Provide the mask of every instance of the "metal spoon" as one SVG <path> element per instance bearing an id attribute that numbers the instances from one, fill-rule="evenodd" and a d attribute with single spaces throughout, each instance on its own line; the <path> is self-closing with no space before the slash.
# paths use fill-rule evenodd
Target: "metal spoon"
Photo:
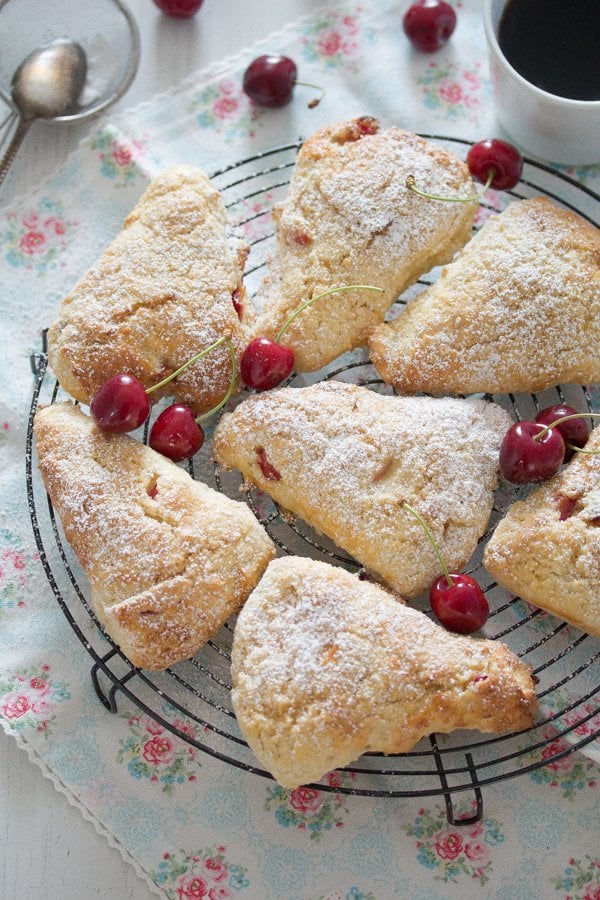
<path id="1" fill-rule="evenodd" d="M 85 82 L 87 71 L 87 62 L 85 52 L 77 42 L 67 38 L 59 38 L 41 46 L 30 53 L 16 69 L 11 82 L 13 101 L 19 113 L 19 120 L 14 134 L 0 165 L 0 185 L 3 181 L 30 126 L 35 119 L 51 119 L 65 113 L 75 104 Z"/>

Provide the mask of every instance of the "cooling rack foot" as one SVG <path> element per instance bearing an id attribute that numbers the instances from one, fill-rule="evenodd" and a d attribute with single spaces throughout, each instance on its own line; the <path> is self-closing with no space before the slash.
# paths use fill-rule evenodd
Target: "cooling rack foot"
<path id="1" fill-rule="evenodd" d="M 455 826 L 463 826 L 473 824 L 481 820 L 483 813 L 483 803 L 482 794 L 478 784 L 477 774 L 471 753 L 465 753 L 466 762 L 473 787 L 475 802 L 475 812 L 470 816 L 461 815 L 457 817 L 454 810 L 451 790 L 447 780 L 441 755 L 438 749 L 435 736 L 431 735 L 430 740 L 432 746 L 439 778 L 444 792 L 443 794 L 445 802 L 447 822 Z"/>

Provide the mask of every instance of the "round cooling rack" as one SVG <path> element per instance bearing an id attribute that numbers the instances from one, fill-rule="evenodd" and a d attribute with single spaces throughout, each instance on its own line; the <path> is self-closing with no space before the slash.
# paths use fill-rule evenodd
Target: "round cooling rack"
<path id="1" fill-rule="evenodd" d="M 410 753 L 386 756 L 371 752 L 340 772 L 337 785 L 318 783 L 318 790 L 384 798 L 444 796 L 449 823 L 464 824 L 480 819 L 483 810 L 482 787 L 552 764 L 577 749 L 594 748 L 600 740 L 600 642 L 508 593 L 494 582 L 481 563 L 483 549 L 493 529 L 511 502 L 528 490 L 502 485 L 496 494 L 492 519 L 466 571 L 477 578 L 485 592 L 492 612 L 483 630 L 485 637 L 502 640 L 531 666 L 536 678 L 539 709 L 535 725 L 521 733 L 489 736 L 466 730 L 424 739 Z M 107 709 L 117 713 L 119 701 L 129 708 L 132 704 L 191 745 L 244 771 L 268 778 L 240 734 L 230 700 L 230 657 L 234 620 L 230 620 L 196 657 L 159 673 L 134 668 L 100 626 L 89 603 L 89 585 L 65 537 L 44 488 L 35 460 L 32 427 L 37 406 L 67 399 L 55 380 L 47 374 L 45 348 L 31 359 L 36 378 L 28 426 L 26 468 L 30 514 L 40 557 L 51 587 L 67 619 L 92 659 L 91 676 L 98 698 Z M 271 208 L 285 197 L 300 140 L 237 162 L 213 174 L 213 182 L 221 190 L 232 221 L 252 246 L 245 280 L 250 295 L 255 294 L 267 259 L 274 246 Z M 238 472 L 222 472 L 209 460 L 212 423 L 204 447 L 186 466 L 192 476 L 235 499 L 244 498 L 281 553 L 310 556 L 360 573 L 360 565 L 305 523 L 282 512 L 263 492 L 246 489 Z M 502 210 L 510 200 L 544 195 L 595 223 L 600 224 L 600 196 L 545 165 L 526 160 L 522 180 L 511 192 L 488 191 L 480 205 L 475 230 L 490 215 Z M 487 396 L 508 410 L 514 418 L 533 418 L 539 408 L 564 401 L 583 412 L 593 409 L 594 391 L 582 386 L 567 385 L 535 394 Z M 292 376 L 287 383 L 298 387 L 323 379 L 343 380 L 390 394 L 393 389 L 382 383 L 364 351 L 353 351 L 317 374 Z M 455 814 L 453 796 L 467 792 L 475 793 L 475 813 L 468 818 Z M 464 158 L 471 143 L 462 140 L 426 135 Z M 436 269 L 405 294 L 395 309 L 437 278 Z M 413 604 L 430 613 L 426 599 L 418 598 Z"/>

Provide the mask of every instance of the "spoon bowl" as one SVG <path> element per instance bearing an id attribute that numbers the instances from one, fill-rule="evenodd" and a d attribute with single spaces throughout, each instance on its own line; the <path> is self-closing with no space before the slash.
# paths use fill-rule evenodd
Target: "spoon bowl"
<path id="1" fill-rule="evenodd" d="M 23 119 L 49 119 L 72 111 L 84 86 L 87 70 L 87 60 L 85 52 L 77 42 L 67 38 L 57 38 L 31 52 L 16 69 L 12 81 L 12 98 Z"/>
<path id="2" fill-rule="evenodd" d="M 3 48 L 0 57 L 0 97 L 12 110 L 5 122 L 20 117 L 9 148 L 0 164 L 0 185 L 29 126 L 36 120 L 43 121 L 44 127 L 68 124 L 78 124 L 99 115 L 120 98 L 131 84 L 139 65 L 140 47 L 139 30 L 135 19 L 123 0 L 96 0 L 92 3 L 82 3 L 75 0 L 0 0 L 0 32 L 3 37 Z M 60 98 L 45 91 L 33 98 L 33 67 L 30 58 L 52 44 L 53 50 L 37 57 L 37 63 L 43 63 L 44 72 L 42 78 L 47 88 L 48 64 L 55 70 L 56 60 L 53 54 L 59 53 L 66 68 L 58 74 L 63 88 L 77 94 L 60 110 Z M 79 52 L 68 56 L 60 46 L 63 35 L 69 35 L 69 43 L 79 45 L 87 60 L 87 77 L 84 72 L 80 93 L 76 89 L 83 70 Z M 25 60 L 29 60 L 27 97 L 23 97 L 20 86 Z"/>
<path id="3" fill-rule="evenodd" d="M 12 81 L 12 100 L 18 111 L 18 123 L 7 150 L 0 164 L 0 184 L 2 183 L 30 126 L 35 119 L 51 119 L 64 113 L 75 105 L 85 83 L 87 70 L 86 54 L 78 43 L 68 38 L 58 38 L 33 50 L 16 69 Z"/>

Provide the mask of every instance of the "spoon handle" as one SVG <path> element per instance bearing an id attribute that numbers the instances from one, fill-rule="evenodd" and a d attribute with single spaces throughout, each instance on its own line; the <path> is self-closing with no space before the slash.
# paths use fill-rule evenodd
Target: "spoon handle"
<path id="1" fill-rule="evenodd" d="M 31 119 L 20 118 L 16 129 L 8 147 L 0 163 L 0 186 L 4 180 L 9 168 L 13 161 L 24 138 L 31 124 Z"/>

